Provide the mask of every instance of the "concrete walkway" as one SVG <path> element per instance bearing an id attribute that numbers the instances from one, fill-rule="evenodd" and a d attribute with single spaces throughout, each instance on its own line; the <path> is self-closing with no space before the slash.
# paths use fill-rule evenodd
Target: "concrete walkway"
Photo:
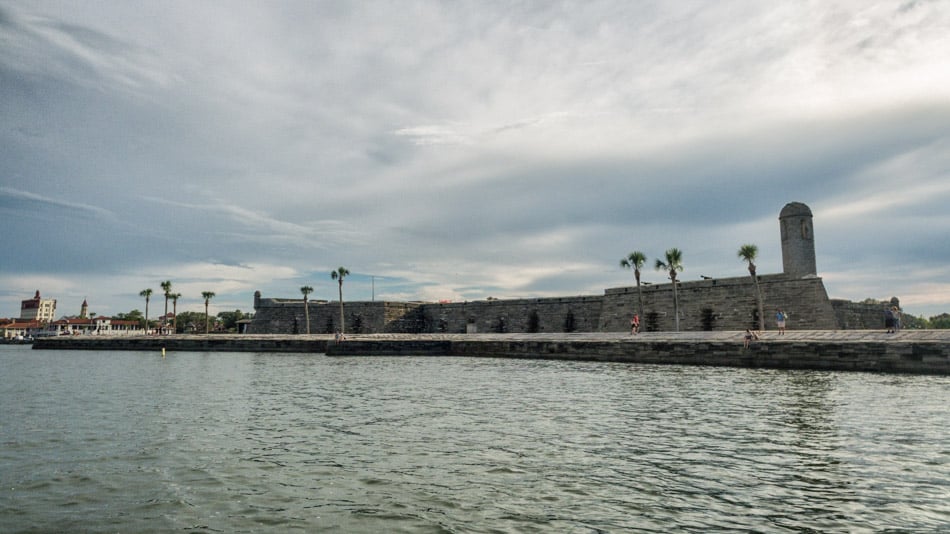
<path id="1" fill-rule="evenodd" d="M 682 342 L 689 341 L 722 342 L 735 341 L 741 344 L 745 331 L 689 331 L 687 332 L 642 332 L 636 335 L 614 332 L 535 333 L 514 333 L 442 334 L 347 334 L 347 340 L 448 340 L 452 341 L 473 340 L 524 341 L 675 341 Z M 873 341 L 911 341 L 915 342 L 928 341 L 950 343 L 950 329 L 942 330 L 905 330 L 891 335 L 882 330 L 842 330 L 838 331 L 816 330 L 788 330 L 781 336 L 778 331 L 768 331 L 759 334 L 761 342 L 806 341 L 862 342 Z M 316 338 L 332 338 L 332 336 L 315 335 Z"/>

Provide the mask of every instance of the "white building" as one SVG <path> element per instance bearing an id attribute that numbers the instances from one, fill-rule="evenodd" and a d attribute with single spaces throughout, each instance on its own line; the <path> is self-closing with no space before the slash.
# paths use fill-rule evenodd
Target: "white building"
<path id="1" fill-rule="evenodd" d="M 19 319 L 25 321 L 31 321 L 50 322 L 55 319 L 56 307 L 56 299 L 42 299 L 38 289 L 33 298 L 21 301 L 21 313 Z"/>
<path id="2" fill-rule="evenodd" d="M 56 335 L 139 335 L 144 333 L 142 326 L 136 321 L 115 319 L 108 317 L 97 317 L 93 318 L 81 318 L 61 319 L 51 323 L 47 331 Z"/>

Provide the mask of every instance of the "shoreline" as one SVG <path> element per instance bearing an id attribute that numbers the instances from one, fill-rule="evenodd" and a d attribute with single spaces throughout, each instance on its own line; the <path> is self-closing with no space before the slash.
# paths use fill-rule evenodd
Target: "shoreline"
<path id="1" fill-rule="evenodd" d="M 316 353 L 332 356 L 450 356 L 593 361 L 628 363 L 725 366 L 755 368 L 804 369 L 950 375 L 950 330 L 906 330 L 892 335 L 879 330 L 818 331 L 789 330 L 784 336 L 775 331 L 766 331 L 748 348 L 743 347 L 743 332 L 727 331 L 703 332 L 645 332 L 635 335 L 620 333 L 458 334 L 348 334 L 346 342 L 336 343 L 332 335 L 228 334 L 145 336 L 64 336 L 34 340 L 34 350 L 89 350 L 239 352 Z"/>

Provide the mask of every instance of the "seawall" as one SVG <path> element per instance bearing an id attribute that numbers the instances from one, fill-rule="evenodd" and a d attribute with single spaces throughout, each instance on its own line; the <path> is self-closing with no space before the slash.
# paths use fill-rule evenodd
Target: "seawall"
<path id="1" fill-rule="evenodd" d="M 636 336 L 616 333 L 530 334 L 379 334 L 350 336 L 344 343 L 335 343 L 329 335 L 230 335 L 111 338 L 104 336 L 81 336 L 37 339 L 33 349 L 105 350 L 176 351 L 290 352 L 324 353 L 330 356 L 452 356 L 594 361 L 653 364 L 696 365 L 791 369 L 809 369 L 950 375 L 950 330 L 926 330 L 889 334 L 879 331 L 794 331 L 782 336 L 775 332 L 768 332 L 744 349 L 741 332 L 720 332 L 642 333 Z"/>
<path id="2" fill-rule="evenodd" d="M 153 351 L 160 352 L 163 348 L 167 351 L 230 352 L 262 352 L 325 353 L 332 336 L 306 335 L 295 336 L 289 335 L 182 335 L 122 337 L 85 335 L 81 336 L 65 336 L 38 338 L 33 342 L 33 349 L 60 350 L 109 350 L 132 351 Z"/>

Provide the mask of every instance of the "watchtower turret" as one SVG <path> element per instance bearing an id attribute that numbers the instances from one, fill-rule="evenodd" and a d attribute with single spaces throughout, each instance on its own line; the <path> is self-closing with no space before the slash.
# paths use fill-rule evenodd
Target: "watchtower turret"
<path id="1" fill-rule="evenodd" d="M 810 275 L 817 275 L 816 260 L 812 219 L 813 215 L 809 207 L 801 202 L 792 202 L 784 206 L 779 217 L 780 222 L 783 265 L 783 272 L 788 275 L 799 277 Z"/>

